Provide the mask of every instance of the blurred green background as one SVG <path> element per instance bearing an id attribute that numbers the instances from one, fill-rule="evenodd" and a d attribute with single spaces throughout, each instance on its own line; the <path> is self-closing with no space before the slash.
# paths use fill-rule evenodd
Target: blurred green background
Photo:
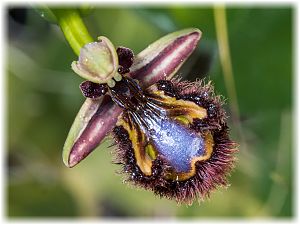
<path id="1" fill-rule="evenodd" d="M 294 214 L 294 201 L 293 128 L 292 124 L 293 110 L 292 96 L 293 92 L 293 26 L 294 10 L 292 6 L 230 6 L 226 8 L 231 57 L 241 122 L 241 134 L 231 119 L 232 137 L 241 145 L 236 168 L 229 179 L 231 184 L 229 188 L 215 191 L 209 200 L 189 206 L 178 206 L 175 202 L 156 197 L 150 192 L 136 189 L 122 183 L 122 177 L 114 173 L 119 167 L 111 163 L 113 148 L 106 148 L 112 143 L 109 138 L 85 160 L 74 168 L 68 169 L 63 164 L 61 156 L 62 148 L 69 129 L 84 99 L 78 87 L 82 79 L 73 73 L 70 67 L 71 62 L 77 58 L 68 45 L 59 27 L 44 20 L 28 5 L 6 7 L 7 38 L 6 57 L 7 148 L 6 214 L 9 218 L 52 217 L 97 217 L 101 218 L 130 217 L 157 218 L 219 218 L 282 217 L 291 218 Z M 198 78 L 207 77 L 213 81 L 217 93 L 224 95 L 230 103 L 220 62 L 213 7 L 199 5 L 189 6 L 177 5 L 151 7 L 130 5 L 114 7 L 98 5 L 84 20 L 90 32 L 94 38 L 100 35 L 109 37 L 116 46 L 120 45 L 130 47 L 136 54 L 152 42 L 169 32 L 188 27 L 197 27 L 202 31 L 203 35 L 197 50 L 179 73 L 187 79 L 192 80 Z M 228 104 L 226 110 L 230 111 Z"/>

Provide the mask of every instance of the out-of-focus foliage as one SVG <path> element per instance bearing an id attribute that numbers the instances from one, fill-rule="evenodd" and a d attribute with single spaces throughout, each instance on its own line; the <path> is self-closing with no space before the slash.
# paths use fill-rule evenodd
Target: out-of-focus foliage
<path id="1" fill-rule="evenodd" d="M 71 71 L 70 63 L 77 58 L 68 45 L 58 27 L 43 20 L 32 8 L 7 8 L 8 41 L 6 67 L 7 95 L 6 99 L 7 105 L 7 217 L 86 217 L 90 216 L 105 217 L 194 217 L 198 218 L 235 217 L 291 217 L 293 213 L 293 166 L 292 125 L 293 107 L 292 102 L 293 20 L 293 8 L 287 7 L 244 7 L 227 8 L 228 31 L 235 83 L 241 117 L 242 140 L 235 126 L 231 126 L 233 137 L 240 145 L 237 167 L 230 178 L 231 186 L 227 189 L 221 189 L 212 194 L 210 200 L 187 207 L 165 199 L 159 199 L 149 192 L 132 188 L 122 182 L 122 177 L 115 174 L 119 167 L 111 163 L 114 147 L 108 148 L 111 143 L 110 137 L 90 156 L 73 169 L 66 168 L 63 164 L 61 157 L 62 148 L 70 126 L 84 99 L 81 95 L 78 86 L 82 79 Z M 180 72 L 187 79 L 192 80 L 206 76 L 212 80 L 218 93 L 227 96 L 222 69 L 219 62 L 218 48 L 212 7 L 192 6 L 157 7 L 153 8 L 127 6 L 118 8 L 96 7 L 91 15 L 84 18 L 87 26 L 94 39 L 100 35 L 109 37 L 116 46 L 120 45 L 129 47 L 137 53 L 158 38 L 168 32 L 187 27 L 196 27 L 202 30 L 203 36 L 197 51 Z"/>

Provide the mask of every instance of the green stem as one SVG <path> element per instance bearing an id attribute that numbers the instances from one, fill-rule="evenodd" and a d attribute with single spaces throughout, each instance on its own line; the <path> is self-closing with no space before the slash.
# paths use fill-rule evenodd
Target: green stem
<path id="1" fill-rule="evenodd" d="M 93 42 L 93 38 L 90 35 L 78 11 L 73 9 L 53 9 L 53 13 L 54 13 L 57 19 L 57 21 L 60 27 L 63 32 L 66 39 L 73 50 L 78 56 L 80 54 L 80 50 L 84 45 L 88 43 Z"/>
<path id="2" fill-rule="evenodd" d="M 219 5 L 214 7 L 214 14 L 216 30 L 217 39 L 218 43 L 220 60 L 223 72 L 226 89 L 227 90 L 230 101 L 230 105 L 232 113 L 234 117 L 234 120 L 239 120 L 239 110 L 235 85 L 235 83 L 232 66 L 230 51 L 228 36 L 227 27 L 226 14 L 226 10 L 224 6 L 223 5 Z"/>
<path id="3" fill-rule="evenodd" d="M 228 33 L 226 13 L 226 9 L 224 5 L 214 6 L 214 15 L 216 30 L 217 40 L 218 42 L 220 61 L 223 72 L 225 84 L 226 89 L 230 100 L 229 102 L 233 119 L 234 124 L 237 129 L 238 134 L 240 137 L 243 148 L 246 150 L 247 147 L 245 137 L 241 126 L 239 109 L 237 96 L 235 82 L 233 72 L 229 43 L 228 37 Z"/>

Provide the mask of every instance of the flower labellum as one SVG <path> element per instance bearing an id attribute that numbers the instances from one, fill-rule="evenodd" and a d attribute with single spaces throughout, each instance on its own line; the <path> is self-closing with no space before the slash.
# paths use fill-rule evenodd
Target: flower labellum
<path id="1" fill-rule="evenodd" d="M 117 146 L 115 153 L 115 162 L 122 165 L 122 170 L 126 180 L 138 186 L 152 191 L 159 196 L 190 204 L 195 198 L 203 199 L 219 186 L 227 185 L 226 177 L 233 167 L 236 144 L 229 138 L 225 112 L 222 107 L 223 102 L 220 96 L 215 95 L 211 83 L 206 84 L 202 81 L 190 82 L 172 78 L 182 64 L 194 50 L 200 37 L 201 33 L 198 29 L 186 29 L 167 35 L 154 43 L 135 57 L 129 48 L 120 47 L 116 50 L 100 46 L 96 43 L 86 44 L 81 52 L 78 62 L 71 65 L 75 72 L 88 79 L 80 85 L 81 91 L 87 99 L 77 116 L 70 131 L 64 147 L 63 158 L 66 165 L 70 167 L 74 166 L 92 152 L 100 143 L 107 133 L 111 131 Z M 110 43 L 107 38 L 102 38 L 106 43 Z M 98 59 L 98 54 L 104 59 Z"/>
<path id="2" fill-rule="evenodd" d="M 235 145 L 228 137 L 228 128 L 225 121 L 225 112 L 221 107 L 223 103 L 220 96 L 215 96 L 210 83 L 205 85 L 202 81 L 194 82 L 180 82 L 176 80 L 161 80 L 146 90 L 141 90 L 134 81 L 129 78 L 113 87 L 112 98 L 125 109 L 119 118 L 117 125 L 112 131 L 118 147 L 116 161 L 124 166 L 122 171 L 127 175 L 127 180 L 141 187 L 151 190 L 160 196 L 174 199 L 178 202 L 192 203 L 195 197 L 202 199 L 208 196 L 210 191 L 221 185 L 226 185 L 226 176 L 233 166 L 234 159 Z M 125 90 L 125 86 L 129 89 L 124 92 L 118 90 Z"/>

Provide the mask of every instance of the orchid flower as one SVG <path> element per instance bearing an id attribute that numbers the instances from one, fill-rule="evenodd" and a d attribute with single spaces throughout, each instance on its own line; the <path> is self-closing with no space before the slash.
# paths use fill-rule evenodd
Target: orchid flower
<path id="1" fill-rule="evenodd" d="M 123 47 L 116 48 L 107 37 L 99 37 L 98 41 L 89 43 L 81 48 L 78 61 L 72 63 L 72 70 L 87 81 L 81 83 L 80 88 L 86 99 L 78 113 L 70 130 L 63 149 L 63 161 L 67 167 L 73 167 L 83 160 L 99 146 L 104 138 L 111 132 L 117 146 L 115 153 L 116 163 L 120 164 L 127 180 L 139 186 L 150 190 L 159 195 L 181 202 L 191 203 L 196 197 L 203 198 L 209 195 L 210 191 L 221 185 L 226 185 L 226 176 L 233 167 L 235 144 L 229 138 L 225 112 L 222 108 L 223 101 L 220 96 L 215 96 L 211 83 L 206 84 L 202 81 L 191 82 L 181 81 L 175 77 L 176 73 L 195 49 L 201 36 L 199 29 L 191 28 L 169 34 L 159 39 L 135 56 L 130 49 Z"/>

